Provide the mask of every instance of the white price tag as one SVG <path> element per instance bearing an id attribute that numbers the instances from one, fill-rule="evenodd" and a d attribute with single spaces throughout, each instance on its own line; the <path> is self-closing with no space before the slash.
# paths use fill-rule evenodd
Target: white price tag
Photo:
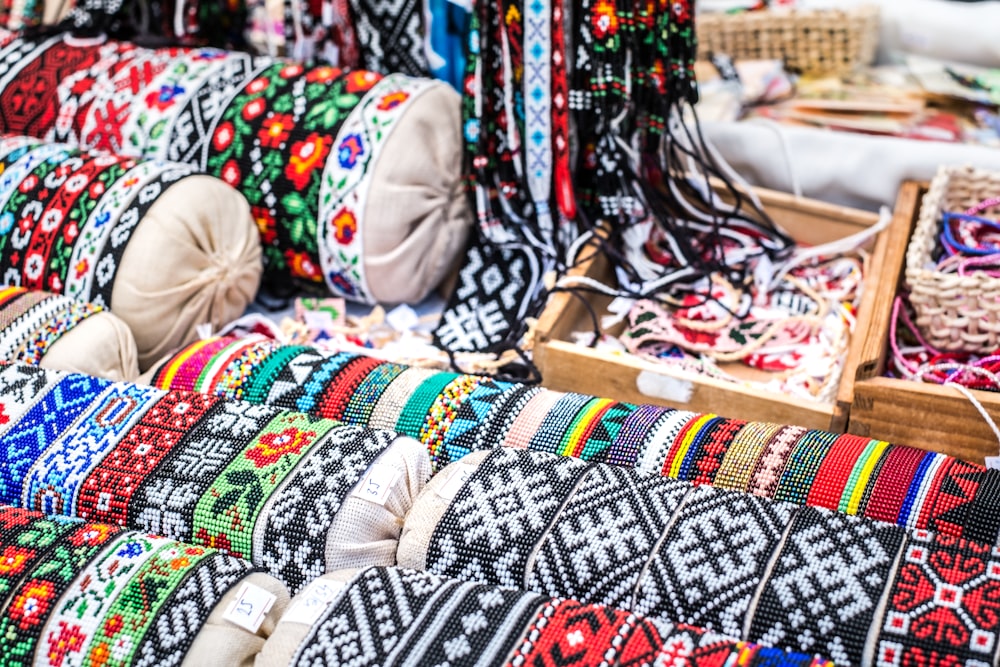
<path id="1" fill-rule="evenodd" d="M 399 470 L 388 465 L 376 463 L 369 467 L 361 481 L 355 487 L 352 495 L 379 505 L 384 505 L 388 497 L 393 485 L 400 474 Z"/>
<path id="2" fill-rule="evenodd" d="M 312 625 L 316 622 L 327 607 L 345 587 L 345 583 L 319 579 L 314 581 L 297 596 L 287 611 L 281 618 L 282 622 L 291 622 Z"/>
<path id="3" fill-rule="evenodd" d="M 276 596 L 264 589 L 250 583 L 244 583 L 238 592 L 236 600 L 229 606 L 224 615 L 225 619 L 254 633 L 258 630 L 264 619 L 276 600 Z"/>
<path id="4" fill-rule="evenodd" d="M 1000 457 L 985 457 L 985 467 L 988 469 L 1000 470 Z"/>
<path id="5" fill-rule="evenodd" d="M 444 484 L 438 489 L 437 494 L 442 498 L 449 501 L 456 496 L 458 492 L 474 471 L 475 467 L 470 464 L 461 463 L 456 466 L 455 470 Z"/>

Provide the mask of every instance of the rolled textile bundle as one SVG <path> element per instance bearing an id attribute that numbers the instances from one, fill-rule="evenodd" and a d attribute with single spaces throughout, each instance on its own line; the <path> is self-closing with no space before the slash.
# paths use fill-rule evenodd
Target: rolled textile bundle
<path id="1" fill-rule="evenodd" d="M 197 327 L 205 322 L 219 327 L 241 314 L 254 298 L 261 274 L 259 241 L 245 199 L 233 188 L 186 165 L 134 159 L 97 151 L 87 151 L 23 136 L 0 136 L 0 272 L 3 284 L 51 291 L 108 308 L 127 324 L 135 337 L 141 369 L 171 350 L 194 339 Z"/>
<path id="2" fill-rule="evenodd" d="M 157 364 L 139 380 L 158 387 L 188 390 L 302 411 L 341 421 L 394 430 L 423 442 L 436 471 L 472 452 L 503 446 L 567 455 L 775 499 L 1000 545 L 1000 473 L 941 454 L 853 435 L 837 434 L 790 425 L 750 422 L 650 405 L 635 405 L 582 394 L 560 392 L 490 378 L 405 366 L 347 352 L 322 351 L 310 346 L 287 346 L 260 336 L 211 339 L 196 342 Z"/>
<path id="3" fill-rule="evenodd" d="M 448 578 L 414 570 L 370 567 L 360 572 L 348 571 L 325 575 L 296 597 L 257 659 L 256 667 L 447 664 L 453 666 L 546 664 L 615 665 L 752 665 L 817 667 L 833 664 L 823 659 L 757 646 L 696 628 L 645 617 L 623 610 Z"/>
<path id="4" fill-rule="evenodd" d="M 0 359 L 67 371 L 78 372 L 114 380 L 133 380 L 139 375 L 136 345 L 132 333 L 122 321 L 99 306 L 46 292 L 33 292 L 21 287 L 0 288 Z"/>
<path id="5" fill-rule="evenodd" d="M 35 41 L 7 36 L 0 53 L 0 130 L 190 164 L 231 184 L 247 197 L 263 243 L 266 282 L 277 289 L 298 285 L 321 287 L 355 301 L 418 302 L 440 283 L 460 254 L 472 220 L 462 183 L 462 139 L 459 95 L 446 84 L 429 80 L 320 66 L 308 67 L 284 61 L 210 49 L 144 49 L 125 42 L 83 43 L 62 36 Z"/>
<path id="6" fill-rule="evenodd" d="M 550 454 L 499 448 L 470 463 L 458 462 L 431 480 L 408 515 L 398 555 L 398 565 L 432 572 L 627 609 L 644 616 L 692 624 L 745 641 L 827 656 L 839 665 L 928 664 L 995 664 L 998 657 L 1000 551 L 995 546 L 718 489 Z"/>
<path id="7" fill-rule="evenodd" d="M 341 424 L 331 420 L 189 392 L 161 390 L 16 364 L 0 367 L 0 408 L 7 419 L 0 426 L 0 503 L 120 525 L 215 548 L 252 561 L 296 592 L 306 581 L 328 571 L 366 564 L 392 565 L 404 516 L 430 473 L 426 452 L 419 443 L 391 432 Z"/>
<path id="8" fill-rule="evenodd" d="M 51 517 L 18 508 L 0 507 L 0 553 L 4 554 L 0 577 L 0 626 L 5 641 L 0 642 L 0 663 L 8 667 L 23 665 L 62 667 L 88 665 L 148 667 L 251 664 L 288 604 L 289 594 L 281 583 L 242 560 L 213 549 L 121 529 L 114 525 Z M 235 623 L 232 608 L 237 603 L 253 605 L 252 622 Z"/>

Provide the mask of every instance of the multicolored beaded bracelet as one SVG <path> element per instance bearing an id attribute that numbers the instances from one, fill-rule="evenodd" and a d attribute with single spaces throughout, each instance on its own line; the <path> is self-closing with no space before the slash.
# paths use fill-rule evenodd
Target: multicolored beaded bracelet
<path id="1" fill-rule="evenodd" d="M 408 398 L 399 414 L 394 429 L 400 433 L 418 439 L 430 409 L 446 386 L 458 378 L 460 374 L 452 373 L 434 373 L 424 378 Z"/>
<path id="2" fill-rule="evenodd" d="M 653 431 L 655 424 L 673 409 L 651 405 L 640 405 L 628 415 L 615 437 L 605 459 L 605 463 L 630 467 L 636 466 L 648 433 Z"/>
<path id="3" fill-rule="evenodd" d="M 446 434 L 457 416 L 462 404 L 485 379 L 481 376 L 463 374 L 457 377 L 446 385 L 429 408 L 419 433 L 419 441 L 426 446 L 430 455 L 433 467 L 442 467 L 440 453 L 444 443 Z"/>
<path id="4" fill-rule="evenodd" d="M 717 488 L 743 492 L 748 490 L 756 466 L 770 441 L 784 425 L 759 422 L 750 422 L 736 435 L 728 449 L 713 483 Z"/>
<path id="5" fill-rule="evenodd" d="M 534 451 L 557 453 L 564 436 L 579 413 L 593 400 L 592 396 L 570 392 L 563 395 L 547 413 L 537 431 L 532 435 L 528 448 Z"/>
<path id="6" fill-rule="evenodd" d="M 813 430 L 805 434 L 797 443 L 779 480 L 773 496 L 775 500 L 791 502 L 797 504 L 805 504 L 817 474 L 832 445 L 839 439 L 839 434 Z"/>
<path id="7" fill-rule="evenodd" d="M 565 395 L 563 392 L 544 390 L 532 395 L 531 399 L 513 416 L 513 420 L 505 435 L 503 446 L 524 449 L 528 448 L 534 436 L 539 430 L 545 418 L 558 402 Z"/>
<path id="8" fill-rule="evenodd" d="M 345 412 L 355 396 L 356 390 L 373 371 L 381 365 L 382 361 L 369 357 L 358 356 L 355 360 L 345 365 L 337 375 L 335 381 L 329 383 L 316 405 L 315 412 L 331 419 L 342 420 Z"/>
<path id="9" fill-rule="evenodd" d="M 384 362 L 377 365 L 362 381 L 357 387 L 344 412 L 342 419 L 345 423 L 356 424 L 369 424 L 373 412 L 381 397 L 395 379 L 408 368 L 400 364 Z"/>
<path id="10" fill-rule="evenodd" d="M 436 374 L 436 370 L 417 367 L 410 367 L 405 370 L 391 382 L 382 394 L 372 412 L 369 425 L 374 428 L 380 428 L 395 430 L 398 419 L 410 398 L 419 386 L 426 380 Z"/>

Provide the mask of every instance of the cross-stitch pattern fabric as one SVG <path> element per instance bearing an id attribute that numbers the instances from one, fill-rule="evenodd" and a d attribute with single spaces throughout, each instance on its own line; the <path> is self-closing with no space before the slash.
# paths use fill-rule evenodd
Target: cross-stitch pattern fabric
<path id="1" fill-rule="evenodd" d="M 396 430 L 425 444 L 437 471 L 471 453 L 499 446 L 540 450 L 657 473 L 667 477 L 855 515 L 917 529 L 926 529 L 988 543 L 1000 542 L 996 516 L 1000 516 L 999 473 L 945 455 L 851 435 L 838 435 L 794 426 L 741 421 L 647 405 L 640 406 L 577 394 L 569 395 L 516 383 L 401 366 L 351 353 L 282 346 L 270 340 L 248 337 L 201 340 L 163 360 L 140 380 L 158 387 L 191 390 L 308 412 L 348 422 Z M 255 386 L 268 387 L 268 392 L 252 390 Z"/>
<path id="2" fill-rule="evenodd" d="M 163 353 L 193 339 L 196 326 L 206 321 L 218 327 L 242 313 L 253 296 L 260 276 L 260 250 L 245 201 L 234 190 L 220 181 L 196 174 L 191 166 L 154 160 L 140 160 L 95 150 L 84 150 L 27 137 L 1 135 L 0 140 L 0 277 L 4 285 L 49 291 L 114 312 L 133 331 L 141 365 L 147 365 Z M 79 305 L 64 317 L 78 318 L 87 306 Z M 45 336 L 31 340 L 30 345 L 45 347 Z"/>
<path id="3" fill-rule="evenodd" d="M 199 635 L 211 626 L 210 618 L 232 599 L 234 588 L 247 581 L 282 598 L 281 611 L 288 596 L 277 581 L 257 573 L 248 562 L 211 549 L 125 530 L 117 526 L 74 519 L 48 517 L 36 512 L 6 506 L 0 507 L 0 550 L 4 565 L 0 572 L 0 590 L 6 592 L 0 622 L 6 628 L 1 650 L 4 665 L 42 665 L 56 667 L 91 665 L 180 665 L 185 659 L 206 660 L 206 654 L 190 655 Z M 241 657 L 218 646 L 212 660 L 229 665 Z M 254 634 L 231 625 L 227 630 L 251 642 Z"/>
<path id="4" fill-rule="evenodd" d="M 470 464 L 454 463 L 427 486 L 409 515 L 423 532 L 432 531 L 429 542 L 414 530 L 404 531 L 397 559 L 401 567 L 421 566 L 431 573 L 498 585 L 518 585 L 542 594 L 572 597 L 589 604 L 611 603 L 643 616 L 694 625 L 737 639 L 797 652 L 830 656 L 836 664 L 938 664 L 932 656 L 989 665 L 1000 656 L 995 633 L 1000 620 L 993 610 L 997 546 L 731 491 L 579 461 L 544 453 L 501 448 Z M 627 508 L 649 508 L 645 520 Z"/>
<path id="5" fill-rule="evenodd" d="M 182 391 L 165 391 L 133 383 L 114 382 L 13 364 L 0 368 L 0 407 L 13 421 L 5 423 L 0 438 L 0 502 L 139 529 L 195 544 L 213 547 L 262 567 L 293 590 L 332 568 L 326 563 L 352 563 L 363 557 L 394 565 L 395 549 L 387 550 L 381 544 L 398 536 L 402 518 L 430 473 L 426 450 L 413 441 L 390 433 L 303 414 Z M 375 500 L 351 498 L 362 483 L 387 487 Z M 382 475 L 368 483 L 366 475 L 379 469 Z M 358 518 L 341 517 L 342 508 Z"/>
<path id="6" fill-rule="evenodd" d="M 121 41 L 82 46 L 57 38 L 37 42 L 16 37 L 3 50 L 21 55 L 15 62 L 2 59 L 11 76 L 0 76 L 1 131 L 18 132 L 131 155 L 179 161 L 222 179 L 247 197 L 263 246 L 266 282 L 277 290 L 297 287 L 319 288 L 356 301 L 418 302 L 445 277 L 462 249 L 470 222 L 465 198 L 460 192 L 461 135 L 458 94 L 446 84 L 427 79 L 318 65 L 308 67 L 288 61 L 205 48 L 144 49 Z M 29 90 L 35 93 L 30 103 L 21 99 Z"/>
<path id="7" fill-rule="evenodd" d="M 471 665 L 673 664 L 702 665 L 724 664 L 817 666 L 829 664 L 823 659 L 765 648 L 692 627 L 644 617 L 609 606 L 589 604 L 522 591 L 439 577 L 425 572 L 395 568 L 368 568 L 352 577 L 339 573 L 320 580 L 329 590 L 338 590 L 310 625 L 300 620 L 280 623 L 271 641 L 283 645 L 283 635 L 298 639 L 283 651 L 261 652 L 261 664 L 270 667 L 282 665 L 383 665 L 428 664 Z"/>

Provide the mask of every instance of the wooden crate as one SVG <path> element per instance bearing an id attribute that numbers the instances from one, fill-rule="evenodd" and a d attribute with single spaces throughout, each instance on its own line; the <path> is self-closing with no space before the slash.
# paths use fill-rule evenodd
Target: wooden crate
<path id="1" fill-rule="evenodd" d="M 902 187 L 896 204 L 894 224 L 890 231 L 889 248 L 885 256 L 886 289 L 879 294 L 871 324 L 865 337 L 854 385 L 855 389 L 848 427 L 850 433 L 945 453 L 963 459 L 982 463 L 985 456 L 997 456 L 999 445 L 995 434 L 968 398 L 955 389 L 938 385 L 883 377 L 889 352 L 888 343 L 893 298 L 905 272 L 905 256 L 910 234 L 916 222 L 926 184 L 907 182 Z M 1000 393 L 970 390 L 994 420 L 1000 424 Z"/>
<path id="2" fill-rule="evenodd" d="M 869 273 L 859 309 L 856 332 L 851 342 L 845 369 L 835 404 L 825 404 L 778 393 L 749 388 L 733 383 L 690 374 L 632 356 L 595 350 L 570 342 L 571 332 L 592 330 L 593 326 L 585 305 L 573 295 L 562 293 L 553 294 L 538 324 L 534 356 L 547 388 L 591 394 L 634 403 L 651 403 L 748 420 L 794 424 L 844 433 L 853 396 L 854 369 L 861 358 L 861 347 L 872 316 L 887 245 L 887 232 L 882 232 L 874 243 Z M 778 192 L 756 189 L 770 216 L 801 243 L 812 245 L 827 242 L 853 234 L 877 222 L 877 214 L 796 197 Z M 574 268 L 572 274 L 586 275 L 612 285 L 611 271 L 604 257 L 600 255 Z M 733 374 L 742 373 L 746 377 L 755 372 L 738 363 L 722 366 Z M 610 299 L 595 296 L 590 302 L 599 314 L 605 311 Z M 689 394 L 687 401 L 677 399 Z"/>

